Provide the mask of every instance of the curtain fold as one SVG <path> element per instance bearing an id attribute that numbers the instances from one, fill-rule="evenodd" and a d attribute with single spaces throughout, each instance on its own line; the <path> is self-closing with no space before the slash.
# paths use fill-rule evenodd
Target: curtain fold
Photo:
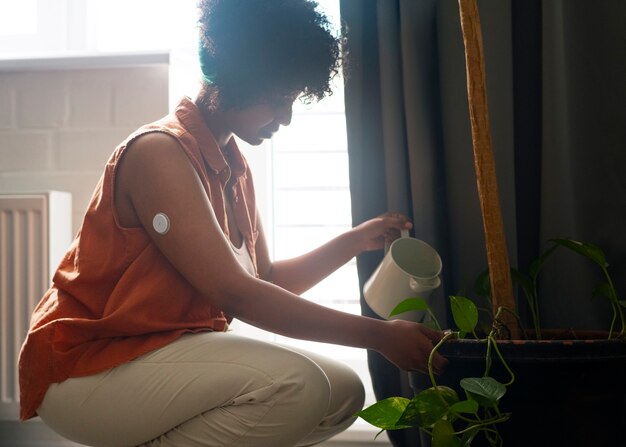
<path id="1" fill-rule="evenodd" d="M 403 48 L 399 31 L 400 3 L 395 1 L 381 2 L 374 0 L 341 2 L 341 15 L 348 28 L 350 66 L 345 94 L 350 167 L 350 187 L 352 199 L 352 216 L 355 224 L 391 210 L 413 216 L 413 203 L 410 196 L 411 175 L 409 169 L 403 83 L 402 56 Z M 390 396 L 411 396 L 407 375 L 376 352 L 368 351 L 368 363 L 375 395 L 378 400 Z M 357 261 L 360 289 L 381 260 L 383 254 L 371 252 L 358 257 Z M 410 429 L 387 433 L 394 445 L 419 445 L 419 432 Z M 361 297 L 362 314 L 372 317 L 377 316 Z"/>
<path id="2" fill-rule="evenodd" d="M 525 269 L 553 237 L 571 237 L 599 245 L 606 252 L 611 271 L 623 299 L 626 289 L 626 77 L 626 1 L 612 0 L 478 0 L 483 32 L 490 117 L 503 215 L 511 264 Z M 472 281 L 486 266 L 484 239 L 473 164 L 462 39 L 456 0 L 341 0 L 341 13 L 348 30 L 349 70 L 345 93 L 353 219 L 355 224 L 387 211 L 405 212 L 414 222 L 414 235 L 437 248 L 443 260 L 443 286 L 432 298 L 436 311 L 446 323 L 447 295 L 470 292 Z M 611 318 L 609 304 L 590 295 L 601 274 L 597 267 L 562 249 L 546 266 L 540 286 L 542 321 L 544 326 L 607 329 Z M 406 375 L 375 353 L 369 353 L 369 365 L 377 399 L 395 395 L 412 396 L 406 385 Z M 382 258 L 382 253 L 368 253 L 357 260 L 361 288 Z M 419 446 L 413 434 L 391 434 L 395 446 Z M 523 299 L 519 297 L 519 311 L 524 321 L 530 319 Z M 363 314 L 374 315 L 363 300 Z"/>
<path id="3" fill-rule="evenodd" d="M 542 3 L 543 67 L 542 90 L 543 123 L 542 136 L 542 158 L 540 232 L 542 241 L 554 237 L 569 236 L 599 245 L 606 253 L 617 288 L 623 300 L 626 293 L 626 138 L 626 3 L 620 0 L 603 0 L 589 3 L 583 0 L 553 0 Z M 547 265 L 542 286 L 544 296 L 549 297 L 543 305 L 544 324 L 607 329 L 610 313 L 604 301 L 590 298 L 595 283 L 601 279 L 598 269 L 581 258 L 561 252 Z"/>

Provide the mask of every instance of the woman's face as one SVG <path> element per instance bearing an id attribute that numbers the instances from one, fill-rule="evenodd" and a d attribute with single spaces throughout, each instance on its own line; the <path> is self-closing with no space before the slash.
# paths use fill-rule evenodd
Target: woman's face
<path id="1" fill-rule="evenodd" d="M 274 133 L 278 131 L 280 126 L 286 126 L 290 124 L 292 116 L 292 107 L 297 95 L 284 98 L 279 101 L 267 101 L 249 106 L 232 113 L 231 126 L 232 132 L 244 141 L 252 145 L 259 145 L 266 139 L 270 139 Z"/>

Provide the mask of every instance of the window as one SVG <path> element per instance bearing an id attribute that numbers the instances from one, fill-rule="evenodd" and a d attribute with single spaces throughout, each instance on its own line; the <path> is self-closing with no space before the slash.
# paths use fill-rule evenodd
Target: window
<path id="1" fill-rule="evenodd" d="M 6 0 L 0 0 L 0 57 L 12 57 L 26 53 L 40 53 L 59 52 L 67 49 L 67 43 L 68 27 L 66 26 L 68 17 L 65 0 L 22 0 L 18 1 Z"/>
<path id="2" fill-rule="evenodd" d="M 0 10 L 3 14 L 0 14 L 0 35 L 5 36 L 25 35 L 34 34 L 37 28 L 37 5 L 36 0 L 23 0 L 20 2 L 15 2 L 8 0 L 0 0 Z"/>

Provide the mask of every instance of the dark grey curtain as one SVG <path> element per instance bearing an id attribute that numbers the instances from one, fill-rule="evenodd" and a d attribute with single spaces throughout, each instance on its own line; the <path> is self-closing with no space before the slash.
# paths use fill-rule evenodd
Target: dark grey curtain
<path id="1" fill-rule="evenodd" d="M 525 269 L 552 237 L 574 237 L 604 248 L 619 292 L 626 293 L 626 4 L 623 0 L 479 0 L 484 40 L 491 125 L 508 246 L 512 265 Z M 442 290 L 433 299 L 440 315 L 446 315 L 446 295 L 467 291 L 473 280 L 486 266 L 483 232 L 473 167 L 462 40 L 456 0 L 341 0 L 341 15 L 348 28 L 350 72 L 346 82 L 346 105 L 353 221 L 357 223 L 387 211 L 401 211 L 413 218 L 415 236 L 428 242 L 440 252 L 444 265 Z M 600 271 L 573 255 L 560 251 L 546 267 L 541 286 L 543 326 L 608 329 L 610 306 L 590 295 Z M 376 353 L 369 353 L 369 365 L 377 398 L 410 393 L 404 374 Z M 357 259 L 361 286 L 383 256 L 372 252 Z M 389 435 L 394 445 L 419 446 L 415 432 L 401 431 Z M 527 320 L 526 306 L 520 299 L 520 314 Z M 363 301 L 363 314 L 374 315 Z"/>

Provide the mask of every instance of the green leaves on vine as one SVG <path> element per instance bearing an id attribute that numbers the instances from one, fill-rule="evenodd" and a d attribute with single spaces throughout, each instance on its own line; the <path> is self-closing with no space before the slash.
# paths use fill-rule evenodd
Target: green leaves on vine
<path id="1" fill-rule="evenodd" d="M 465 378 L 460 381 L 460 385 L 465 391 L 470 399 L 474 400 L 480 405 L 487 408 L 496 408 L 500 400 L 506 392 L 506 387 L 504 385 L 493 378 L 486 376 L 488 377 L 472 378 Z"/>
<path id="2" fill-rule="evenodd" d="M 456 435 L 453 425 L 449 421 L 445 420 L 440 420 L 433 426 L 432 437 L 432 447 L 463 447 L 463 443 Z"/>
<path id="3" fill-rule="evenodd" d="M 476 306 L 470 299 L 460 296 L 450 296 L 451 309 L 455 323 L 462 332 L 474 332 L 475 328 L 478 323 L 478 311 Z"/>
<path id="4" fill-rule="evenodd" d="M 408 298 L 399 303 L 391 312 L 389 315 L 390 318 L 397 315 L 407 312 L 412 311 L 425 311 L 429 309 L 427 302 L 421 298 L 415 297 L 413 298 Z"/>
<path id="5" fill-rule="evenodd" d="M 461 379 L 461 387 L 466 391 L 467 400 L 460 400 L 458 394 L 453 389 L 443 386 L 434 386 L 419 393 L 411 400 L 404 398 L 395 397 L 382 400 L 358 413 L 359 416 L 371 424 L 383 430 L 393 430 L 411 427 L 417 427 L 432 434 L 432 445 L 444 447 L 469 446 L 475 435 L 484 427 L 508 419 L 508 415 L 503 415 L 486 421 L 479 413 L 497 409 L 498 402 L 506 392 L 506 387 L 491 377 Z M 455 428 L 457 422 L 463 422 L 466 426 L 462 428 Z"/>
<path id="6" fill-rule="evenodd" d="M 440 325 L 425 299 L 417 297 L 411 297 L 413 298 L 408 298 L 399 303 L 391 312 L 388 317 L 389 318 L 408 312 L 413 311 L 425 311 L 429 315 L 431 324 L 425 323 L 430 326 L 434 329 L 441 331 L 442 329 Z"/>
<path id="7" fill-rule="evenodd" d="M 369 423 L 383 430 L 393 430 L 411 427 L 413 425 L 406 425 L 398 424 L 399 420 L 405 411 L 410 401 L 409 399 L 401 397 L 392 397 L 379 401 L 356 414 Z"/>

